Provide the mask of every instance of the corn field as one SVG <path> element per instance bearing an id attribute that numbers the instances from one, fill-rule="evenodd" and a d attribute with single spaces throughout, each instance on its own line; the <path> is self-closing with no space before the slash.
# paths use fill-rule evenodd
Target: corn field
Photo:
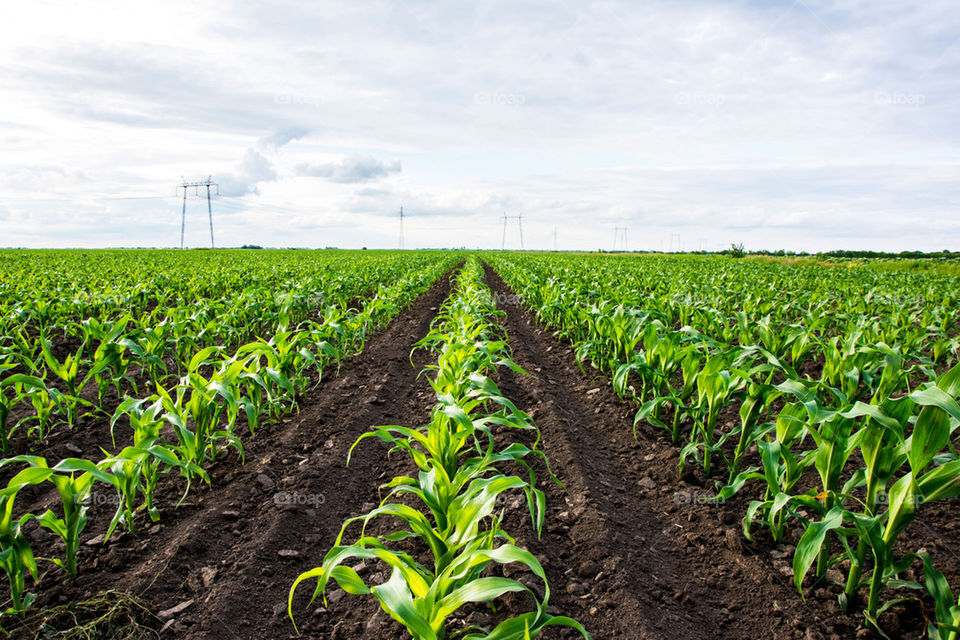
<path id="1" fill-rule="evenodd" d="M 773 637 L 956 638 L 960 630 L 960 530 L 954 524 L 960 487 L 960 335 L 956 277 L 948 273 L 692 256 L 423 251 L 117 250 L 113 251 L 0 251 L 0 561 L 9 587 L 0 626 L 13 637 L 174 637 L 461 638 L 465 640 L 648 637 L 756 637 L 771 633 L 756 611 L 781 618 Z M 136 601 L 136 615 L 117 616 L 114 586 Z M 107 603 L 84 618 L 90 601 Z"/>

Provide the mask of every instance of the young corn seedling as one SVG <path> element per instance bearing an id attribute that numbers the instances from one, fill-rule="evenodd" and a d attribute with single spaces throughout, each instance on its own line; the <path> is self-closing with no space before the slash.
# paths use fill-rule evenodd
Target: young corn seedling
<path id="1" fill-rule="evenodd" d="M 32 514 L 26 514 L 17 519 L 13 515 L 13 509 L 16 496 L 20 489 L 29 484 L 20 475 L 13 478 L 8 482 L 7 487 L 0 491 L 0 566 L 8 576 L 12 604 L 4 613 L 19 614 L 29 608 L 35 598 L 34 594 L 28 593 L 26 589 L 26 578 L 29 574 L 35 583 L 38 579 L 37 564 L 29 541 L 22 529 L 25 524 L 36 517 Z"/>
<path id="2" fill-rule="evenodd" d="M 187 468 L 191 463 L 182 462 L 172 450 L 157 442 L 157 437 L 143 439 L 135 446 L 125 448 L 118 453 L 99 462 L 97 466 L 114 477 L 120 500 L 117 510 L 108 528 L 105 538 L 109 539 L 117 525 L 122 523 L 127 531 L 134 531 L 134 514 L 141 509 L 145 509 L 153 522 L 159 521 L 160 517 L 159 510 L 153 505 L 153 494 L 161 474 L 172 468 L 179 468 L 184 475 L 200 475 L 204 472 L 198 468 Z M 144 504 L 137 508 L 136 504 L 138 494 L 143 494 Z"/>
<path id="3" fill-rule="evenodd" d="M 717 440 L 717 420 L 722 409 L 743 384 L 739 378 L 727 369 L 728 363 L 723 356 L 713 356 L 704 366 L 697 377 L 698 411 L 690 441 L 682 450 L 680 456 L 680 468 L 681 474 L 687 457 L 702 448 L 703 452 L 702 468 L 705 476 L 710 477 L 713 471 L 713 454 L 719 452 Z"/>
<path id="4" fill-rule="evenodd" d="M 866 490 L 866 495 L 863 502 L 864 511 L 857 519 L 865 528 L 871 519 L 879 521 L 878 499 L 887 495 L 886 491 L 903 465 L 908 461 L 904 447 L 906 433 L 915 404 L 911 401 L 892 400 L 891 396 L 907 384 L 909 374 L 902 369 L 900 355 L 889 351 L 886 355 L 886 364 L 870 404 L 856 403 L 852 409 L 843 413 L 844 418 L 863 418 L 864 422 L 857 435 L 860 449 L 864 460 L 864 466 L 859 473 Z M 855 552 L 852 556 L 844 595 L 849 606 L 854 605 L 871 536 L 861 535 Z M 914 427 L 915 431 L 919 428 L 918 439 L 924 437 L 924 430 L 930 426 L 927 422 Z M 860 476 L 856 475 L 854 484 L 848 483 L 851 489 L 861 483 Z M 878 581 L 883 577 L 875 572 Z"/>
<path id="5" fill-rule="evenodd" d="M 171 325 L 166 320 L 151 327 L 143 327 L 138 340 L 128 337 L 120 338 L 119 343 L 129 351 L 137 362 L 143 366 L 149 378 L 155 385 L 163 383 L 169 374 L 164 358 L 171 342 L 170 333 Z"/>
<path id="6" fill-rule="evenodd" d="M 738 431 L 727 435 L 737 435 L 738 439 L 733 458 L 729 465 L 729 475 L 728 482 L 732 483 L 735 477 L 740 471 L 743 458 L 750 448 L 759 441 L 772 426 L 761 421 L 769 406 L 780 394 L 770 383 L 775 369 L 769 364 L 764 363 L 755 366 L 748 370 L 736 370 L 735 372 L 745 383 L 742 402 L 739 410 L 740 424 Z M 763 381 L 756 380 L 757 377 L 766 377 Z"/>
<path id="7" fill-rule="evenodd" d="M 792 450 L 804 440 L 807 434 L 805 409 L 797 404 L 787 404 L 776 419 L 776 436 L 774 440 L 765 439 L 758 442 L 763 469 L 762 478 L 767 483 L 764 500 L 751 501 L 743 521 L 743 529 L 746 539 L 751 540 L 751 524 L 761 518 L 770 529 L 775 542 L 783 542 L 787 516 L 796 516 L 793 507 L 798 501 L 793 497 L 793 489 L 807 468 L 813 464 L 814 456 L 810 454 L 797 455 Z M 748 473 L 740 476 L 732 483 L 735 489 L 728 494 L 732 495 L 742 485 L 744 480 L 759 476 Z"/>
<path id="8" fill-rule="evenodd" d="M 30 397 L 30 392 L 46 388 L 43 381 L 38 377 L 21 374 L 12 374 L 0 380 L 0 453 L 5 455 L 10 449 L 10 439 L 16 429 L 16 425 L 12 427 L 8 426 L 9 415 L 12 408 Z"/>
<path id="9" fill-rule="evenodd" d="M 197 372 L 199 367 L 210 364 L 207 359 L 219 349 L 210 346 L 198 352 L 190 362 L 187 374 L 176 388 L 176 401 L 164 389 L 158 388 L 159 397 L 165 411 L 164 419 L 172 425 L 178 437 L 179 443 L 178 448 L 185 461 L 202 468 L 208 461 L 214 461 L 220 441 L 233 448 L 243 457 L 243 446 L 239 439 L 232 431 L 233 424 L 228 424 L 226 429 L 220 429 L 220 421 L 225 412 L 224 402 L 236 407 L 238 401 L 230 389 L 234 381 L 212 378 L 208 380 Z M 195 427 L 192 432 L 188 425 L 191 421 Z M 232 416 L 238 411 L 231 411 Z"/>
<path id="10" fill-rule="evenodd" d="M 665 395 L 656 397 L 643 403 L 635 415 L 633 431 L 634 438 L 638 439 L 638 427 L 641 422 L 646 421 L 653 425 L 664 429 L 670 434 L 672 443 L 676 444 L 681 441 L 681 422 L 684 417 L 693 415 L 694 408 L 690 402 L 696 388 L 696 382 L 700 369 L 700 360 L 695 350 L 691 349 L 686 352 L 680 366 L 682 374 L 683 386 L 679 389 L 672 389 Z M 673 418 L 670 424 L 663 422 L 659 417 L 659 408 L 667 403 L 673 407 Z"/>
<path id="11" fill-rule="evenodd" d="M 566 626 L 576 629 L 587 640 L 591 637 L 580 624 L 569 618 L 549 615 L 546 611 L 550 590 L 541 565 L 532 554 L 510 544 L 490 548 L 496 529 L 469 544 L 443 571 L 433 574 L 405 554 L 398 554 L 387 549 L 374 538 L 363 538 L 364 546 L 334 547 L 327 555 L 322 566 L 300 575 L 292 586 L 288 602 L 288 612 L 292 619 L 292 603 L 296 587 L 304 581 L 315 577 L 317 584 L 311 601 L 324 593 L 331 578 L 348 594 L 372 594 L 388 614 L 406 628 L 414 640 L 444 640 L 447 636 L 446 623 L 448 618 L 465 604 L 472 602 L 490 602 L 507 592 L 525 592 L 532 595 L 536 603 L 536 611 L 504 621 L 491 632 L 482 631 L 461 637 L 476 639 L 523 640 L 536 637 L 546 626 Z M 543 582 L 545 594 L 541 601 L 532 590 L 519 582 L 505 578 L 479 576 L 492 564 L 512 564 L 522 564 Z M 392 568 L 390 578 L 383 584 L 368 587 L 355 571 L 343 564 L 354 559 L 382 561 Z"/>
<path id="12" fill-rule="evenodd" d="M 34 410 L 34 415 L 23 419 L 20 424 L 33 423 L 27 429 L 27 436 L 40 441 L 45 440 L 54 426 L 54 414 L 62 413 L 61 408 L 76 402 L 76 398 L 64 394 L 57 390 L 42 383 L 38 385 L 25 382 L 22 386 L 22 397 L 29 400 Z"/>
<path id="13" fill-rule="evenodd" d="M 99 343 L 93 354 L 92 367 L 98 370 L 93 376 L 98 388 L 98 398 L 101 405 L 104 400 L 108 389 L 111 384 L 115 387 L 119 398 L 121 381 L 126 381 L 135 389 L 133 379 L 126 375 L 130 362 L 126 355 L 127 347 L 124 337 L 127 327 L 132 321 L 132 316 L 125 315 L 112 323 L 103 323 L 95 318 L 89 318 L 81 322 L 84 344 Z M 110 371 L 110 375 L 102 375 Z"/>
<path id="14" fill-rule="evenodd" d="M 69 576 L 76 577 L 78 572 L 77 559 L 80 535 L 86 526 L 88 506 L 85 504 L 94 484 L 98 480 L 118 489 L 118 480 L 111 474 L 99 468 L 89 460 L 69 458 L 61 461 L 53 467 L 48 467 L 47 461 L 39 456 L 22 455 L 0 461 L 0 467 L 13 463 L 23 462 L 30 465 L 11 480 L 23 485 L 34 485 L 49 481 L 54 485 L 59 493 L 63 517 L 57 517 L 51 509 L 34 518 L 39 524 L 57 536 L 64 544 L 64 559 L 50 559 L 66 571 Z"/>
<path id="15" fill-rule="evenodd" d="M 935 604 L 935 613 L 934 620 L 928 620 L 927 627 L 927 637 L 931 640 L 957 640 L 960 636 L 960 599 L 955 598 L 946 579 L 941 572 L 934 567 L 929 553 L 921 552 L 917 554 L 923 562 L 924 579 L 927 592 L 933 599 Z"/>
<path id="16" fill-rule="evenodd" d="M 830 565 L 829 544 L 829 533 L 840 524 L 839 505 L 856 483 L 856 476 L 842 489 L 840 485 L 841 475 L 849 459 L 859 442 L 859 436 L 854 434 L 855 420 L 840 415 L 839 411 L 826 409 L 819 404 L 817 393 L 818 383 L 789 380 L 775 387 L 780 391 L 795 397 L 807 412 L 806 429 L 816 444 L 813 464 L 820 478 L 820 488 L 812 495 L 794 497 L 818 514 L 832 514 L 829 520 L 825 517 L 823 521 L 809 524 L 801 541 L 807 540 L 802 554 L 799 543 L 794 558 L 794 577 L 798 588 L 813 558 L 817 559 L 816 577 L 820 578 L 825 574 Z M 798 576 L 798 569 L 802 569 L 802 574 Z M 815 551 L 813 556 L 808 555 L 811 551 Z"/>
<path id="17" fill-rule="evenodd" d="M 266 394 L 266 404 L 274 418 L 279 418 L 281 414 L 292 409 L 297 391 L 296 383 L 287 375 L 291 374 L 305 386 L 302 376 L 302 369 L 298 369 L 296 360 L 303 357 L 291 350 L 285 340 L 281 338 L 284 348 L 279 350 L 270 343 L 262 342 L 250 343 L 239 348 L 235 357 L 239 359 L 246 357 L 245 370 L 229 369 L 224 372 L 227 379 L 240 377 L 245 379 L 245 388 L 252 389 L 259 401 L 261 388 Z M 309 360 L 302 358 L 301 363 L 313 362 L 312 353 Z M 260 389 L 253 389 L 255 384 Z"/>

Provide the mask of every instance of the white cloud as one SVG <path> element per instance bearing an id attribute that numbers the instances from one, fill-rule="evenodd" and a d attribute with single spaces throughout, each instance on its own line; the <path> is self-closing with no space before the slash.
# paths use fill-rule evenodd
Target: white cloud
<path id="1" fill-rule="evenodd" d="M 614 226 L 629 225 L 631 245 L 655 249 L 680 234 L 686 246 L 725 247 L 732 240 L 766 248 L 959 248 L 955 208 L 960 192 L 960 129 L 957 125 L 960 16 L 951 0 L 905 3 L 828 0 L 817 2 L 612 1 L 540 3 L 523 0 L 467 7 L 451 0 L 428 3 L 261 4 L 227 0 L 198 5 L 181 0 L 137 4 L 108 0 L 96 17 L 79 4 L 40 0 L 5 7 L 0 35 L 0 202 L 9 210 L 3 232 L 24 246 L 176 244 L 180 204 L 172 196 L 180 177 L 214 175 L 228 199 L 214 204 L 232 217 L 223 242 L 289 245 L 392 246 L 397 232 L 382 222 L 403 204 L 410 217 L 407 245 L 501 245 L 503 211 L 523 215 L 526 245 L 552 247 L 555 227 L 561 248 L 611 246 Z"/>
<path id="2" fill-rule="evenodd" d="M 223 196 L 236 197 L 259 193 L 258 187 L 260 183 L 276 179 L 277 175 L 268 159 L 252 148 L 248 148 L 234 172 L 217 176 L 220 192 Z"/>
<path id="3" fill-rule="evenodd" d="M 275 151 L 293 141 L 301 139 L 309 134 L 310 130 L 304 127 L 294 126 L 287 126 L 279 128 L 270 134 L 260 138 L 259 142 L 261 146 Z"/>
<path id="4" fill-rule="evenodd" d="M 297 176 L 320 177 L 326 178 L 333 182 L 344 183 L 359 183 L 372 181 L 387 177 L 390 173 L 398 173 L 402 170 L 400 160 L 382 161 L 372 157 L 356 156 L 349 156 L 337 162 L 319 163 L 314 164 L 306 163 L 297 164 L 294 168 Z"/>

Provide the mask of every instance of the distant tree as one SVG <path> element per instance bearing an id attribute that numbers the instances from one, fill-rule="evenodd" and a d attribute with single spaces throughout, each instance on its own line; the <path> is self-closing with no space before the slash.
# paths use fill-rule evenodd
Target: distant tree
<path id="1" fill-rule="evenodd" d="M 731 243 L 730 252 L 731 257 L 736 258 L 744 258 L 747 254 L 743 243 L 735 244 L 737 243 Z"/>

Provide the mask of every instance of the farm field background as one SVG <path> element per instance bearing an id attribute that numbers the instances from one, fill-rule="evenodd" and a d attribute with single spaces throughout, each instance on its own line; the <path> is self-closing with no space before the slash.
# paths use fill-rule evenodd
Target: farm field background
<path id="1" fill-rule="evenodd" d="M 125 637 L 278 638 L 295 634 L 289 612 L 306 638 L 484 637 L 523 638 L 526 630 L 541 637 L 672 638 L 740 638 L 953 637 L 960 573 L 956 502 L 960 483 L 955 431 L 960 425 L 956 265 L 949 261 L 921 271 L 909 263 L 858 261 L 837 265 L 717 256 L 426 251 L 108 250 L 0 252 L 0 409 L 4 519 L 0 524 L 0 558 L 11 588 L 1 624 L 13 637 L 57 637 L 52 630 L 91 624 L 96 638 L 120 628 Z M 323 596 L 311 602 L 315 576 L 327 581 Z M 471 569 L 450 577 L 458 561 Z"/>

